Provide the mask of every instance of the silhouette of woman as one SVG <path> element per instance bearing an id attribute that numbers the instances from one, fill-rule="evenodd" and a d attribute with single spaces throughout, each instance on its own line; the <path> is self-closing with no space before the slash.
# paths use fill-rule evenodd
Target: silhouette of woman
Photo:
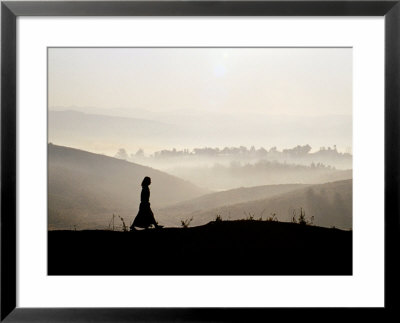
<path id="1" fill-rule="evenodd" d="M 135 227 L 143 228 L 147 229 L 149 226 L 153 225 L 157 228 L 162 228 L 162 226 L 158 225 L 154 217 L 154 215 L 150 207 L 149 199 L 150 195 L 149 185 L 151 184 L 151 178 L 146 176 L 143 180 L 141 186 L 142 186 L 141 197 L 141 202 L 139 207 L 139 211 L 132 224 L 130 228 L 133 232 L 135 229 Z"/>

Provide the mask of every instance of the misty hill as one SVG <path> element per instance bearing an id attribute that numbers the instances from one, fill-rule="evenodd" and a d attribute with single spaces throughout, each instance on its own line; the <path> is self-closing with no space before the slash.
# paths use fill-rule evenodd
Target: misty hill
<path id="1" fill-rule="evenodd" d="M 198 199 L 195 199 L 192 204 L 188 201 L 162 210 L 156 216 L 163 223 L 170 225 L 180 226 L 180 220 L 193 219 L 190 225 L 200 225 L 216 219 L 217 214 L 221 216 L 223 220 L 232 220 L 248 218 L 252 216 L 256 219 L 261 218 L 266 219 L 276 214 L 278 221 L 291 222 L 294 210 L 299 216 L 299 209 L 302 207 L 308 220 L 314 217 L 313 224 L 324 227 L 335 227 L 343 229 L 348 229 L 352 228 L 352 180 L 345 180 L 330 183 L 306 186 L 286 192 L 265 198 L 241 203 L 236 203 L 229 200 L 227 204 L 216 207 L 212 206 L 206 210 L 204 209 L 198 209 Z M 182 205 L 183 211 L 179 211 L 179 205 Z M 212 194 L 207 199 L 211 200 Z"/>
<path id="2" fill-rule="evenodd" d="M 155 210 L 157 216 L 161 219 L 165 219 L 166 223 L 173 225 L 178 223 L 176 219 L 186 219 L 187 217 L 196 216 L 196 214 L 216 208 L 234 204 L 269 198 L 275 196 L 308 186 L 305 184 L 284 184 L 280 185 L 268 185 L 253 187 L 243 187 L 235 189 L 207 194 L 203 196 L 193 199 L 175 204 L 171 206 Z M 168 218 L 174 217 L 173 222 Z"/>
<path id="3" fill-rule="evenodd" d="M 200 196 L 209 192 L 188 182 L 154 169 L 103 155 L 95 154 L 76 149 L 49 144 L 48 149 L 48 201 L 49 217 L 48 224 L 49 228 L 70 228 L 75 225 L 79 228 L 105 228 L 108 224 L 113 212 L 125 218 L 127 226 L 131 223 L 136 215 L 140 201 L 141 182 L 145 176 L 151 177 L 154 184 L 151 188 L 151 199 L 152 207 L 158 208 Z"/>
<path id="4" fill-rule="evenodd" d="M 279 184 L 304 183 L 307 184 L 320 184 L 328 182 L 351 179 L 352 177 L 352 170 L 338 170 L 331 167 L 320 164 L 308 166 L 260 160 L 254 164 L 242 164 L 238 162 L 234 162 L 229 165 L 216 164 L 211 167 L 206 166 L 188 167 L 175 167 L 164 170 L 169 173 L 203 187 L 207 187 L 213 190 L 224 190 L 236 188 L 242 186 L 253 186 Z"/>
<path id="5" fill-rule="evenodd" d="M 352 275 L 352 231 L 347 231 L 288 223 L 257 221 L 224 221 L 209 223 L 203 226 L 184 229 L 180 228 L 166 228 L 159 230 L 147 230 L 132 232 L 98 231 L 48 231 L 48 275 Z"/>
<path id="6" fill-rule="evenodd" d="M 49 142 L 54 142 L 62 145 L 83 148 L 91 147 L 93 151 L 97 151 L 96 147 L 101 147 L 98 151 L 109 152 L 108 146 L 115 153 L 118 148 L 129 147 L 134 143 L 140 146 L 154 143 L 167 144 L 166 138 L 173 138 L 178 140 L 182 133 L 177 126 L 162 122 L 138 118 L 91 114 L 81 112 L 72 110 L 64 111 L 49 111 L 48 116 L 48 137 Z"/>

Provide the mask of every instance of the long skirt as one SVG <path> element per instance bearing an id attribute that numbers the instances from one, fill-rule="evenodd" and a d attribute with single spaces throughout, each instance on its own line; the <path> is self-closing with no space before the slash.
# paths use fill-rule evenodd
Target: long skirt
<path id="1" fill-rule="evenodd" d="M 139 211 L 137 215 L 134 220 L 133 225 L 132 223 L 131 229 L 133 229 L 133 227 L 146 228 L 148 228 L 151 224 L 156 225 L 156 221 L 155 220 L 154 215 L 150 207 L 150 203 L 146 202 L 141 202 L 139 207 Z"/>

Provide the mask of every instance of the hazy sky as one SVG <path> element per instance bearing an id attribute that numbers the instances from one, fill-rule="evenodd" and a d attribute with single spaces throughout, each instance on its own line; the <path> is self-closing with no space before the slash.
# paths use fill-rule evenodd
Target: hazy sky
<path id="1" fill-rule="evenodd" d="M 336 49 L 270 48 L 196 48 L 192 49 L 172 48 L 109 48 L 89 49 L 69 48 L 54 48 L 49 50 L 49 106 L 70 106 L 106 108 L 134 108 L 147 109 L 155 112 L 172 109 L 191 109 L 244 113 L 250 112 L 280 114 L 351 114 L 352 106 L 352 50 L 341 48 Z"/>
<path id="2" fill-rule="evenodd" d="M 307 117 L 338 115 L 352 117 L 352 49 L 348 48 L 50 48 L 48 57 L 49 75 L 49 109 L 78 109 L 93 113 L 93 109 L 111 114 L 133 116 L 137 113 L 139 117 L 170 113 L 175 117 L 178 111 L 184 113 L 214 113 L 225 114 L 241 118 L 251 115 L 285 115 Z M 341 140 L 324 143 L 327 145 L 338 144 L 343 148 L 351 146 L 351 130 L 348 122 L 345 129 L 336 129 Z M 319 136 L 319 133 L 312 133 L 311 137 Z M 147 111 L 139 115 L 139 111 Z"/>

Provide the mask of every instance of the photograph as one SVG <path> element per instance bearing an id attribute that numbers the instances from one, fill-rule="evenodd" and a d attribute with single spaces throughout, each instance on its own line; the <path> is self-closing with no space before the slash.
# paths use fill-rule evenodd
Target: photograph
<path id="1" fill-rule="evenodd" d="M 353 49 L 349 47 L 47 47 L 47 185 L 48 275 L 352 275 L 353 271 Z"/>

